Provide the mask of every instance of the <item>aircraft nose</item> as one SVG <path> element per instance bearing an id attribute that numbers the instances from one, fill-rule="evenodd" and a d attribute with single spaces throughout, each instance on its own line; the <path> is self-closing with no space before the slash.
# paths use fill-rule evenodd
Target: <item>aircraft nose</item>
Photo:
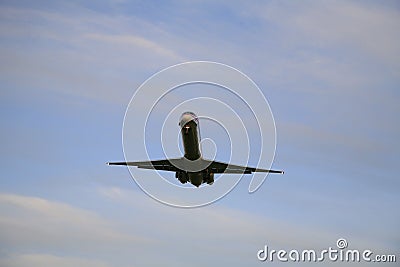
<path id="1" fill-rule="evenodd" d="M 197 117 L 194 113 L 190 112 L 186 112 L 182 114 L 180 119 L 179 126 L 182 127 L 188 123 L 188 122 L 193 121 L 197 124 Z"/>

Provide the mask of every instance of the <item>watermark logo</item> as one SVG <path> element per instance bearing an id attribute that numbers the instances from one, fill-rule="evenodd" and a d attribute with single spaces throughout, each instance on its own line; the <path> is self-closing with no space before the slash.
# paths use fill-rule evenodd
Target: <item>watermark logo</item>
<path id="1" fill-rule="evenodd" d="M 336 243 L 336 244 L 339 249 L 343 249 L 347 248 L 348 244 L 346 239 L 342 238 L 339 238 Z"/>
<path id="2" fill-rule="evenodd" d="M 352 249 L 348 249 L 348 244 L 347 240 L 343 238 L 339 238 L 336 243 L 336 247 L 330 247 L 318 251 L 313 249 L 301 250 L 292 249 L 290 251 L 282 249 L 279 250 L 271 249 L 266 245 L 262 249 L 257 252 L 257 257 L 259 261 L 267 261 L 271 262 L 275 261 L 282 262 L 327 262 L 325 261 L 337 262 L 396 262 L 396 255 L 392 254 L 376 254 L 372 251 L 368 249 L 364 250 Z"/>

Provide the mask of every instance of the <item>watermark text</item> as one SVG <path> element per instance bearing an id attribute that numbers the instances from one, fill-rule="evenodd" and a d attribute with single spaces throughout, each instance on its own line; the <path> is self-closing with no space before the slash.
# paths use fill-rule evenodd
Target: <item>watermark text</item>
<path id="1" fill-rule="evenodd" d="M 340 262 L 396 262 L 396 255 L 392 254 L 374 254 L 371 250 L 367 249 L 362 251 L 355 249 L 347 249 L 348 246 L 347 239 L 339 238 L 336 243 L 336 247 L 331 247 L 317 251 L 313 249 L 299 250 L 294 249 L 289 251 L 282 249 L 279 250 L 271 249 L 266 245 L 262 249 L 257 252 L 257 258 L 261 261 L 267 261 L 274 262 L 272 261 L 291 262 L 321 262 L 325 261 Z"/>

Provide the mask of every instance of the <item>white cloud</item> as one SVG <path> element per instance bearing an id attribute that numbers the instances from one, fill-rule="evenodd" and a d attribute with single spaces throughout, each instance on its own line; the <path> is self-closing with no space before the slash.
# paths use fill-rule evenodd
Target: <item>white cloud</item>
<path id="1" fill-rule="evenodd" d="M 101 204 L 109 207 L 113 210 L 102 209 L 102 213 L 113 214 L 113 221 L 107 220 L 93 212 L 74 207 L 70 205 L 41 198 L 9 194 L 0 194 L 0 242 L 2 247 L 7 246 L 7 253 L 2 256 L 0 263 L 9 266 L 26 266 L 27 261 L 39 265 L 76 266 L 130 266 L 134 262 L 140 264 L 174 263 L 179 266 L 192 260 L 193 251 L 197 251 L 199 259 L 194 265 L 202 266 L 211 260 L 216 263 L 227 262 L 231 264 L 248 264 L 256 252 L 266 244 L 275 248 L 325 248 L 333 244 L 338 237 L 337 229 L 331 229 L 309 225 L 304 225 L 298 221 L 277 220 L 245 211 L 229 208 L 215 204 L 197 209 L 181 209 L 168 207 L 152 200 L 141 191 L 136 192 L 115 187 L 98 187 Z M 346 236 L 354 247 L 363 247 L 368 246 L 372 248 L 387 249 L 362 236 Z"/>
<path id="2" fill-rule="evenodd" d="M 316 41 L 324 41 L 323 45 L 330 47 L 332 42 L 352 45 L 356 48 L 363 50 L 367 53 L 371 53 L 378 58 L 395 62 L 399 60 L 398 48 L 400 44 L 400 36 L 398 29 L 400 22 L 399 12 L 390 8 L 357 4 L 346 1 L 344 2 L 333 2 L 330 4 L 319 4 L 315 7 L 306 10 L 301 16 L 294 16 L 293 25 L 297 28 L 301 29 L 312 38 Z"/>
<path id="3" fill-rule="evenodd" d="M 36 10 L 36 9 L 0 7 L 1 21 L 0 34 L 9 41 L 0 43 L 0 58 L 2 62 L 0 68 L 3 74 L 2 81 L 26 92 L 32 92 L 32 97 L 40 94 L 42 99 L 50 92 L 87 99 L 126 104 L 134 89 L 162 66 L 166 66 L 183 61 L 183 57 L 172 49 L 163 44 L 162 39 L 169 37 L 156 27 L 137 18 L 120 16 L 112 17 L 78 7 L 72 8 L 76 12 L 71 15 L 71 7 L 64 12 Z M 143 32 L 150 36 L 158 36 L 158 38 L 151 38 L 143 36 Z M 12 41 L 13 46 L 7 45 Z"/>
<path id="4" fill-rule="evenodd" d="M 131 35 L 113 35 L 93 33 L 94 34 L 87 34 L 85 37 L 92 40 L 104 42 L 114 45 L 121 45 L 127 48 L 131 49 L 135 49 L 135 47 L 146 48 L 150 54 L 154 52 L 161 56 L 169 58 L 173 60 L 180 61 L 184 59 L 175 53 L 175 52 L 160 45 L 154 42 L 139 36 Z"/>
<path id="5" fill-rule="evenodd" d="M 25 196 L 10 194 L 0 194 L 0 237 L 1 243 L 26 249 L 51 247 L 70 250 L 77 246 L 81 249 L 91 251 L 101 248 L 102 244 L 108 244 L 104 247 L 111 245 L 124 246 L 128 244 L 141 244 L 153 241 L 132 232 L 128 235 L 119 230 L 119 225 L 101 217 L 94 212 L 85 210 L 63 203 L 51 201 L 42 198 Z"/>
<path id="6" fill-rule="evenodd" d="M 145 193 L 122 189 L 117 187 L 99 187 L 98 192 L 114 202 L 124 206 L 128 209 L 143 215 L 142 217 L 135 217 L 135 223 L 145 226 L 147 232 L 155 231 L 155 235 L 168 242 L 172 239 L 179 243 L 186 243 L 191 240 L 195 240 L 198 245 L 216 251 L 227 254 L 231 253 L 232 246 L 225 244 L 240 244 L 240 247 L 256 247 L 266 242 L 276 246 L 300 248 L 309 247 L 326 247 L 328 242 L 336 241 L 338 229 L 330 229 L 310 224 L 306 225 L 299 221 L 285 221 L 271 218 L 261 215 L 227 207 L 216 204 L 194 209 L 185 209 L 173 208 L 161 204 L 149 198 Z M 297 192 L 295 197 L 305 205 L 321 201 L 328 205 L 348 205 L 347 201 L 328 200 L 323 196 L 310 198 L 310 196 Z M 362 236 L 353 235 L 351 242 L 355 245 L 374 246 L 372 241 Z M 149 212 L 157 214 L 157 218 L 162 218 L 162 224 L 149 218 Z M 310 239 L 309 236 L 318 236 L 318 239 Z M 182 232 L 184 236 L 177 233 Z M 282 189 L 282 194 L 286 193 Z"/>
<path id="7" fill-rule="evenodd" d="M 303 93 L 331 93 L 335 94 L 352 93 L 359 95 L 368 94 L 373 90 L 382 90 L 388 82 L 393 82 L 398 76 L 400 69 L 398 48 L 400 44 L 400 35 L 397 29 L 400 24 L 400 18 L 398 9 L 392 9 L 378 3 L 368 3 L 357 1 L 319 1 L 295 2 L 270 1 L 260 5 L 246 5 L 242 13 L 243 19 L 256 19 L 258 23 L 259 33 L 257 40 L 249 45 L 255 46 L 256 56 L 259 64 L 254 64 L 254 72 L 261 80 L 266 80 L 265 85 L 272 89 L 277 88 Z M 253 53 L 246 54 L 253 57 Z"/>
<path id="8" fill-rule="evenodd" d="M 111 266 L 106 263 L 98 260 L 92 259 L 90 260 L 82 258 L 70 257 L 61 257 L 53 255 L 45 254 L 19 254 L 21 255 L 16 255 L 8 257 L 4 259 L 0 259 L 0 266 L 16 267 L 43 266 L 71 267 L 81 266 L 90 267 L 106 267 Z"/>
<path id="9" fill-rule="evenodd" d="M 328 48 L 342 44 L 342 45 L 351 44 L 362 50 L 383 56 L 386 59 L 391 59 L 387 56 L 398 58 L 397 49 L 400 43 L 400 35 L 397 29 L 400 22 L 399 14 L 398 10 L 374 3 L 367 3 L 351 1 L 328 1 L 293 3 L 289 4 L 275 1 L 266 4 L 262 7 L 250 7 L 254 14 L 258 17 L 263 19 L 267 23 L 283 26 L 285 31 L 285 37 L 294 38 L 295 44 L 307 43 Z"/>

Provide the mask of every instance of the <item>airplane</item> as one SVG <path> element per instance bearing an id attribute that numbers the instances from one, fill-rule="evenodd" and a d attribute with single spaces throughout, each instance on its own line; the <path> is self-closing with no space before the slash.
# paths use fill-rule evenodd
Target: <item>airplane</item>
<path id="1" fill-rule="evenodd" d="M 164 159 L 160 160 L 144 161 L 122 162 L 108 162 L 107 165 L 112 165 L 135 166 L 144 169 L 149 169 L 175 172 L 175 177 L 183 184 L 188 182 L 197 187 L 204 183 L 211 185 L 214 183 L 214 174 L 219 174 L 223 173 L 227 174 L 250 174 L 253 172 L 276 173 L 283 174 L 284 171 L 273 170 L 250 167 L 230 164 L 222 162 L 208 160 L 203 158 L 201 154 L 200 145 L 199 121 L 197 116 L 192 112 L 188 111 L 183 113 L 180 118 L 179 125 L 181 129 L 181 133 L 184 150 L 184 156 L 180 158 Z"/>

